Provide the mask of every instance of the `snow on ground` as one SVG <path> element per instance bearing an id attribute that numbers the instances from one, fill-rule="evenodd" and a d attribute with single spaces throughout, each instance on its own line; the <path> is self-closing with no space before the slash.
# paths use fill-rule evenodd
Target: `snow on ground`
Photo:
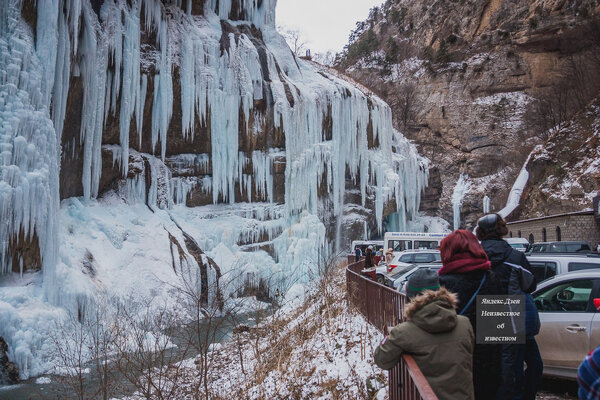
<path id="1" fill-rule="evenodd" d="M 210 354 L 212 362 L 208 375 L 210 397 L 214 399 L 234 398 L 245 399 L 276 399 L 299 398 L 322 399 L 372 398 L 378 390 L 387 387 L 387 373 L 375 366 L 372 355 L 383 336 L 359 314 L 348 307 L 345 297 L 345 285 L 344 268 L 338 265 L 331 274 L 310 288 L 304 301 L 287 303 L 274 315 L 257 321 L 257 325 L 240 327 L 229 342 Z M 180 399 L 190 399 L 202 392 L 199 360 L 184 361 L 183 381 L 187 382 L 181 389 Z M 300 291 L 308 289 L 304 286 Z"/>
<path id="2" fill-rule="evenodd" d="M 600 151 L 598 144 L 600 137 L 600 102 L 591 104 L 583 117 L 593 120 L 589 123 L 590 134 L 579 148 L 573 149 L 576 153 L 575 161 L 565 161 L 566 157 L 560 154 L 561 149 L 568 144 L 564 138 L 575 134 L 581 131 L 585 131 L 585 127 L 581 127 L 581 122 L 576 121 L 565 126 L 562 131 L 555 134 L 558 139 L 551 140 L 547 147 L 534 149 L 532 160 L 555 160 L 559 165 L 555 174 L 549 176 L 546 181 L 541 184 L 541 191 L 547 196 L 558 202 L 562 200 L 572 200 L 583 206 L 589 205 L 594 197 L 600 192 L 594 187 L 590 188 L 586 181 L 591 177 L 596 177 L 600 175 Z"/>
<path id="3" fill-rule="evenodd" d="M 169 211 L 149 207 L 144 204 L 129 204 L 114 192 L 97 201 L 86 201 L 74 198 L 63 201 L 59 214 L 60 260 L 56 268 L 56 286 L 52 288 L 57 300 L 56 304 L 47 303 L 41 283 L 43 272 L 15 274 L 3 280 L 0 289 L 0 333 L 11 345 L 9 355 L 19 366 L 22 378 L 39 375 L 56 369 L 60 362 L 57 358 L 54 339 L 57 330 L 70 319 L 69 315 L 77 319 L 96 313 L 100 304 L 116 302 L 130 303 L 153 299 L 153 307 L 170 309 L 179 314 L 184 312 L 178 297 L 184 270 L 199 271 L 198 260 L 192 255 L 193 249 L 187 247 L 185 233 L 190 235 L 204 252 L 202 259 L 207 255 L 218 261 L 221 274 L 220 287 L 226 298 L 244 284 L 250 273 L 257 280 L 262 277 L 280 277 L 285 268 L 264 250 L 245 252 L 237 242 L 252 241 L 260 237 L 270 238 L 281 231 L 280 214 L 275 206 L 268 204 L 199 207 L 193 209 L 178 205 Z M 286 235 L 287 251 L 296 254 L 298 265 L 304 266 L 300 256 L 314 257 L 305 247 L 297 248 L 305 237 L 311 238 L 312 244 L 319 243 L 318 235 L 311 231 L 316 217 L 302 219 L 291 227 Z M 209 298 L 215 296 L 215 271 L 208 268 Z M 235 307 L 244 310 L 257 308 L 255 300 L 248 299 Z M 294 270 L 294 263 L 290 262 L 288 271 Z M 274 280 L 273 289 L 278 286 Z"/>

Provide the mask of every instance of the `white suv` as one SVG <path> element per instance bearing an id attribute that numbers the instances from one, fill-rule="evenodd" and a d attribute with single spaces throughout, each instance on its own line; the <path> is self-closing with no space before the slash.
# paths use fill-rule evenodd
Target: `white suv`
<path id="1" fill-rule="evenodd" d="M 400 266 L 404 267 L 415 264 L 420 265 L 426 264 L 441 265 L 441 258 L 439 250 L 408 250 L 396 254 L 388 266 L 388 272 L 393 271 L 396 267 Z"/>
<path id="2" fill-rule="evenodd" d="M 589 269 L 600 269 L 600 256 L 593 254 L 583 254 L 579 255 L 575 254 L 563 254 L 541 253 L 536 254 L 527 256 L 527 258 L 538 283 L 555 275 L 560 275 L 565 273 Z"/>

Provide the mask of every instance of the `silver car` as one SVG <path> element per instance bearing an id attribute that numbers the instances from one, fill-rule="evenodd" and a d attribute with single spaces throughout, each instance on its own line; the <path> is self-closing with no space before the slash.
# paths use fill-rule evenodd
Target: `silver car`
<path id="1" fill-rule="evenodd" d="M 594 306 L 594 299 L 600 299 L 600 270 L 585 270 L 557 275 L 539 284 L 537 290 L 532 294 L 540 315 L 541 329 L 536 338 L 544 364 L 544 375 L 573 379 L 577 377 L 577 368 L 588 353 L 600 345 L 600 314 Z"/>
<path id="2" fill-rule="evenodd" d="M 416 264 L 406 267 L 400 270 L 395 270 L 390 273 L 386 274 L 386 285 L 393 288 L 402 293 L 406 294 L 406 284 L 410 276 L 418 270 L 422 268 L 429 268 L 437 272 L 441 268 L 440 264 Z"/>

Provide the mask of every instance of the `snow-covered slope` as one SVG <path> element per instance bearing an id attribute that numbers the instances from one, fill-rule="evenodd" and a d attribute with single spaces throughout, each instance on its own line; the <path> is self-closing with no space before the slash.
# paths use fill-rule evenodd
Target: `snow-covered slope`
<path id="1" fill-rule="evenodd" d="M 205 288 L 229 270 L 240 267 L 230 260 L 244 260 L 244 268 L 263 277 L 278 276 L 271 284 L 285 288 L 285 282 L 305 282 L 317 272 L 316 264 L 332 249 L 331 239 L 338 236 L 337 247 L 351 235 L 345 213 L 361 210 L 351 224 L 381 231 L 384 215 L 398 211 L 402 224 L 417 214 L 421 190 L 427 180 L 426 160 L 418 155 L 413 145 L 392 128 L 391 110 L 384 102 L 319 67 L 294 58 L 285 41 L 275 30 L 275 1 L 178 1 L 140 0 L 136 1 L 42 0 L 35 3 L 9 0 L 0 3 L 0 116 L 0 216 L 0 335 L 8 341 L 10 358 L 17 363 L 24 378 L 49 368 L 49 337 L 53 322 L 70 312 L 84 317 L 102 298 L 126 298 L 130 289 L 137 297 L 170 297 L 161 284 L 178 285 L 183 268 L 201 269 Z M 348 208 L 349 189 L 358 194 Z M 64 199 L 59 211 L 59 191 Z M 186 208 L 190 203 L 204 208 Z"/>
<path id="2" fill-rule="evenodd" d="M 513 219 L 538 217 L 542 216 L 579 211 L 591 208 L 593 198 L 600 194 L 598 188 L 600 181 L 600 98 L 596 98 L 590 104 L 559 127 L 556 127 L 554 132 L 543 145 L 537 146 L 532 152 L 521 174 L 528 174 L 529 180 L 521 181 L 523 188 L 523 196 L 520 196 L 520 204 L 512 216 Z"/>

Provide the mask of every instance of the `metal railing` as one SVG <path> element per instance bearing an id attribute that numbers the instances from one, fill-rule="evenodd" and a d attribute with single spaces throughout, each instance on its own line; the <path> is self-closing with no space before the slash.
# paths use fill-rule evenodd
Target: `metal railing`
<path id="1" fill-rule="evenodd" d="M 364 264 L 364 259 L 354 263 L 354 257 L 348 257 L 348 265 L 346 269 L 347 292 L 349 302 L 356 307 L 363 316 L 383 334 L 401 321 L 403 309 L 406 303 L 406 296 L 399 292 L 371 280 L 361 275 Z M 437 397 L 411 355 L 403 354 L 399 362 L 389 373 L 389 400 L 437 400 Z"/>

